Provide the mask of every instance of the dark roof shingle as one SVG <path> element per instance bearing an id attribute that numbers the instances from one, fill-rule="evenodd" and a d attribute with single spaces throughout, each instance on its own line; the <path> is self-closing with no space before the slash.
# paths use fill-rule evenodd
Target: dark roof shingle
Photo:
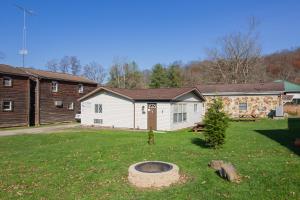
<path id="1" fill-rule="evenodd" d="M 69 74 L 56 72 L 52 72 L 48 71 L 35 69 L 29 68 L 14 67 L 9 65 L 1 64 L 0 65 L 0 73 L 11 74 L 19 75 L 24 76 L 37 76 L 41 78 L 47 79 L 60 80 L 75 82 L 93 84 L 97 84 L 97 83 L 93 81 L 81 76 L 77 76 Z"/>
<path id="2" fill-rule="evenodd" d="M 117 88 L 103 87 L 99 87 L 90 93 L 86 95 L 80 99 L 78 100 L 82 100 L 96 93 L 101 90 L 106 90 L 115 93 L 133 100 L 162 100 L 160 101 L 168 100 L 173 100 L 180 96 L 190 92 L 195 92 L 200 98 L 204 99 L 203 97 L 197 89 L 192 87 L 180 88 L 166 88 L 146 89 L 125 89 Z"/>
<path id="3" fill-rule="evenodd" d="M 265 92 L 269 92 L 274 91 L 274 92 L 278 91 L 279 92 L 283 92 L 284 90 L 284 85 L 281 83 L 276 83 L 273 82 L 269 83 L 265 83 L 245 84 L 214 84 L 202 85 L 198 85 L 196 86 L 198 90 L 202 93 L 214 93 L 223 92 L 221 93 L 228 92 L 226 93 L 234 92 L 238 92 L 243 93 L 243 92 L 247 93 L 250 92 L 254 93 Z"/>
<path id="4" fill-rule="evenodd" d="M 42 78 L 48 79 L 61 80 L 67 81 L 84 83 L 97 84 L 97 83 L 93 81 L 81 76 L 77 76 L 69 74 L 63 73 L 53 72 L 42 70 L 35 69 L 29 68 L 20 68 L 30 74 L 38 76 Z"/>
<path id="5" fill-rule="evenodd" d="M 7 65 L 4 64 L 0 64 L 0 73 L 9 74 L 11 74 L 23 76 L 28 76 L 28 74 L 24 71 L 19 68 L 17 68 Z"/>

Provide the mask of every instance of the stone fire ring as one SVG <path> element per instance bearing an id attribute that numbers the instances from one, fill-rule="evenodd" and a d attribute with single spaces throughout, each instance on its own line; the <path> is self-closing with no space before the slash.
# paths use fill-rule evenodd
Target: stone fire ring
<path id="1" fill-rule="evenodd" d="M 129 182 L 137 187 L 144 188 L 157 187 L 165 187 L 175 183 L 180 179 L 179 171 L 179 167 L 173 163 L 169 163 L 160 161 L 146 161 L 144 162 L 139 162 L 134 164 L 129 167 L 128 171 L 129 173 L 128 178 Z"/>

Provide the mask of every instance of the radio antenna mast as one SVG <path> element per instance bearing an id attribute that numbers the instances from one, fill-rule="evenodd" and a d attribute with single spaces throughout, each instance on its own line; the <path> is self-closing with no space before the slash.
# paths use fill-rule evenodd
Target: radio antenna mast
<path id="1" fill-rule="evenodd" d="M 22 65 L 24 68 L 25 64 L 25 57 L 28 53 L 28 51 L 26 45 L 26 14 L 31 15 L 31 16 L 36 14 L 31 10 L 25 8 L 19 5 L 15 4 L 15 6 L 23 12 L 23 29 L 22 44 L 22 48 L 19 52 L 19 53 L 22 57 Z"/>

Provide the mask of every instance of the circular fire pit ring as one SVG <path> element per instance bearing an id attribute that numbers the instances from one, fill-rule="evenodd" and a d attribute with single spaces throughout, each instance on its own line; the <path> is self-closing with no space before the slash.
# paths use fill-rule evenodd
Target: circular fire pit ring
<path id="1" fill-rule="evenodd" d="M 149 187 L 161 187 L 168 186 L 178 181 L 180 177 L 179 173 L 179 169 L 177 165 L 170 163 L 159 161 L 146 161 L 144 162 L 135 163 L 129 167 L 129 173 L 128 178 L 129 182 L 138 187 L 146 188 Z"/>

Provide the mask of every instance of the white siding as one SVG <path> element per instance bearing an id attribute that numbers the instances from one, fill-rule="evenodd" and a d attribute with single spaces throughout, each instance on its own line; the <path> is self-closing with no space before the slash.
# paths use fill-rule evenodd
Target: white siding
<path id="1" fill-rule="evenodd" d="M 135 124 L 135 128 L 142 129 L 147 129 L 147 103 L 143 102 L 144 103 L 136 102 L 135 105 L 135 117 L 136 119 Z M 142 108 L 144 105 L 144 113 L 142 112 Z"/>
<path id="2" fill-rule="evenodd" d="M 176 130 L 184 128 L 191 127 L 195 125 L 195 123 L 202 122 L 203 116 L 204 116 L 204 112 L 202 100 L 200 100 L 197 96 L 192 93 L 189 93 L 179 98 L 180 101 L 179 102 L 175 102 L 171 104 L 170 121 L 171 126 L 171 130 Z M 173 118 L 174 105 L 176 105 L 177 104 L 186 104 L 187 114 L 187 120 L 184 122 L 178 122 L 174 123 Z M 197 110 L 195 113 L 194 108 L 194 104 L 197 104 Z"/>
<path id="3" fill-rule="evenodd" d="M 170 129 L 170 104 L 169 102 L 163 103 L 165 102 L 158 102 L 157 105 L 157 130 L 169 131 Z M 136 102 L 135 105 L 136 122 L 135 124 L 136 128 L 143 129 L 147 129 L 148 114 L 147 107 L 147 103 L 153 103 L 151 102 Z M 145 106 L 145 113 L 142 112 L 142 106 Z"/>
<path id="4" fill-rule="evenodd" d="M 157 130 L 171 131 L 171 121 L 170 114 L 171 104 L 168 102 L 164 103 L 157 103 Z"/>
<path id="5" fill-rule="evenodd" d="M 94 119 L 102 119 L 104 123 L 100 126 L 116 127 L 121 128 L 133 128 L 133 119 L 134 111 L 132 102 L 122 97 L 108 92 L 102 91 L 90 98 L 81 102 L 81 125 L 100 125 L 98 124 L 94 124 Z M 95 104 L 102 104 L 102 113 L 95 113 Z"/>
<path id="6" fill-rule="evenodd" d="M 293 99 L 300 99 L 300 93 L 287 93 L 287 95 L 293 95 Z"/>
<path id="7" fill-rule="evenodd" d="M 134 103 L 131 101 L 118 95 L 106 91 L 102 91 L 81 102 L 81 125 L 100 125 L 98 124 L 94 124 L 94 119 L 102 119 L 104 123 L 100 126 L 122 128 L 130 128 L 147 129 L 147 121 L 148 115 L 147 104 L 153 102 L 136 102 Z M 203 109 L 202 105 L 203 105 L 202 101 L 196 96 L 192 93 L 189 93 L 180 98 L 178 102 L 157 102 L 157 130 L 168 131 L 180 129 L 193 126 L 197 122 L 202 121 Z M 173 105 L 178 103 L 182 103 L 186 104 L 187 108 L 187 118 L 186 122 L 177 123 L 173 123 Z M 95 113 L 95 104 L 102 104 L 102 113 Z M 197 112 L 194 111 L 194 104 L 197 104 Z M 144 105 L 144 113 L 142 108 Z M 135 116 L 135 124 L 134 121 L 134 114 Z"/>

